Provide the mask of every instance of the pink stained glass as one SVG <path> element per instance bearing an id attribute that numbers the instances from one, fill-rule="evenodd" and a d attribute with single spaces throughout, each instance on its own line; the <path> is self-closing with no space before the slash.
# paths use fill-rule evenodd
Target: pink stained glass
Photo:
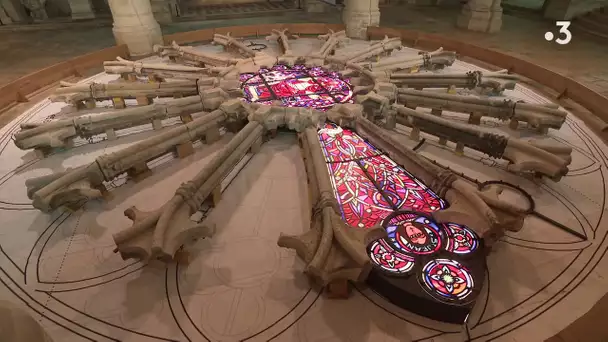
<path id="1" fill-rule="evenodd" d="M 465 267 L 457 261 L 448 259 L 436 259 L 430 261 L 423 267 L 421 281 L 424 285 L 423 288 L 432 294 L 447 300 L 451 301 L 455 300 L 462 301 L 472 293 L 474 288 L 474 281 L 471 272 Z"/>
<path id="2" fill-rule="evenodd" d="M 347 94 L 350 92 L 350 88 L 347 83 L 343 82 L 338 79 L 329 77 L 316 77 L 315 80 L 318 84 L 329 92 L 333 94 Z"/>
<path id="3" fill-rule="evenodd" d="M 395 248 L 403 252 L 420 255 L 426 255 L 436 253 L 440 249 L 443 242 L 443 235 L 439 226 L 431 219 L 427 217 L 412 213 L 401 213 L 391 218 L 389 222 L 384 222 L 389 240 Z"/>
<path id="4" fill-rule="evenodd" d="M 241 74 L 239 79 L 241 83 L 246 82 L 251 85 L 254 84 L 261 83 L 263 82 L 263 78 L 262 80 L 261 76 L 254 74 L 248 73 L 246 74 Z"/>
<path id="5" fill-rule="evenodd" d="M 445 208 L 446 204 L 441 198 L 412 175 L 388 157 L 384 155 L 379 155 L 373 157 L 361 160 L 360 163 L 365 170 L 376 183 L 397 209 L 404 210 L 410 210 L 428 213 Z"/>
<path id="6" fill-rule="evenodd" d="M 335 124 L 327 123 L 324 128 L 319 131 L 319 137 L 327 162 L 340 162 L 375 156 L 382 153 L 375 148 L 358 135 L 349 130 L 345 130 Z"/>
<path id="7" fill-rule="evenodd" d="M 468 254 L 474 252 L 479 247 L 479 238 L 476 233 L 466 226 L 453 223 L 445 223 L 444 226 L 446 233 L 446 244 L 445 249 L 450 252 L 457 254 Z"/>
<path id="8" fill-rule="evenodd" d="M 292 107 L 306 107 L 325 110 L 338 103 L 353 103 L 353 95 L 350 85 L 337 73 L 328 71 L 320 67 L 309 67 L 302 65 L 296 65 L 292 67 L 285 65 L 276 65 L 269 69 L 261 68 L 256 74 L 248 73 L 240 75 L 241 87 L 246 101 L 267 104 L 271 101 L 276 100 L 281 101 L 283 106 Z"/>
<path id="9" fill-rule="evenodd" d="M 371 227 L 379 223 L 391 213 L 393 209 L 355 161 L 350 162 L 332 163 L 327 164 L 330 174 L 336 197 L 342 212 L 343 220 L 348 224 L 354 227 L 367 228 Z"/>
<path id="10" fill-rule="evenodd" d="M 247 86 L 242 89 L 247 99 L 251 99 L 252 102 L 258 102 L 271 99 L 274 97 L 267 86 L 263 84 L 257 84 L 253 85 Z"/>
<path id="11" fill-rule="evenodd" d="M 415 263 L 414 258 L 394 250 L 384 239 L 379 239 L 372 242 L 368 248 L 368 254 L 373 263 L 378 267 L 390 273 L 399 274 L 405 274 L 412 270 Z"/>
<path id="12" fill-rule="evenodd" d="M 324 92 L 324 89 L 310 77 L 305 78 L 299 78 L 284 80 L 280 82 L 269 83 L 273 92 L 277 96 L 282 98 L 286 97 L 290 97 L 298 95 L 308 95 L 322 93 Z"/>

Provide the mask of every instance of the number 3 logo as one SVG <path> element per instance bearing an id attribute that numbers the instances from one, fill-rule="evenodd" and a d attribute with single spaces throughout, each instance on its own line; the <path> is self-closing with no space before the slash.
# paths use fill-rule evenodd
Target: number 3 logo
<path id="1" fill-rule="evenodd" d="M 555 40 L 555 42 L 561 45 L 563 45 L 567 44 L 571 41 L 572 37 L 572 33 L 567 29 L 570 27 L 571 22 L 569 21 L 556 21 L 556 26 L 560 27 L 559 33 L 565 36 L 564 38 L 560 37 L 559 38 Z"/>

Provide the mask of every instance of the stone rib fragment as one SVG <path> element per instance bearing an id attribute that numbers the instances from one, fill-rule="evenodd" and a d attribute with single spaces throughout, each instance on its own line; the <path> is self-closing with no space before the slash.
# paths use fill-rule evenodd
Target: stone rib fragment
<path id="1" fill-rule="evenodd" d="M 453 52 L 444 51 L 440 48 L 432 52 L 420 52 L 418 56 L 403 56 L 398 58 L 388 59 L 384 61 L 374 62 L 360 62 L 358 64 L 373 72 L 392 72 L 400 70 L 418 68 L 434 69 L 441 68 L 452 65 L 456 59 L 456 54 Z"/>
<path id="2" fill-rule="evenodd" d="M 378 77 L 390 80 L 390 82 L 400 87 L 406 87 L 415 89 L 432 88 L 447 88 L 451 87 L 460 88 L 474 89 L 478 87 L 484 90 L 491 90 L 494 92 L 499 93 L 506 89 L 514 89 L 516 84 L 519 79 L 518 75 L 507 74 L 506 71 L 492 72 L 471 71 L 464 73 L 420 73 L 398 72 L 388 72 L 382 71 L 373 73 Z"/>
<path id="3" fill-rule="evenodd" d="M 197 81 L 183 81 L 179 82 L 145 83 L 127 82 L 104 84 L 97 83 L 83 84 L 72 84 L 65 82 L 60 83 L 61 87 L 55 90 L 53 95 L 50 98 L 52 102 L 65 102 L 74 105 L 78 105 L 83 101 L 97 101 L 110 100 L 116 97 L 134 99 L 142 97 L 146 98 L 165 97 L 180 97 L 198 95 Z"/>
<path id="4" fill-rule="evenodd" d="M 432 216 L 439 222 L 452 222 L 465 225 L 474 230 L 480 237 L 484 238 L 485 244 L 490 247 L 504 235 L 505 231 L 519 231 L 522 227 L 526 211 L 498 198 L 498 193 L 480 192 L 477 188 L 450 171 L 443 169 L 420 156 L 393 137 L 384 133 L 370 121 L 360 116 L 355 123 L 357 133 L 368 140 L 375 146 L 383 151 L 392 159 L 425 183 L 436 193 L 447 200 L 451 204 L 448 208 L 433 212 Z"/>
<path id="5" fill-rule="evenodd" d="M 327 34 L 323 35 L 319 35 L 318 38 L 325 41 L 321 48 L 320 48 L 309 56 L 320 58 L 324 58 L 334 54 L 337 48 L 341 46 L 345 42 L 349 40 L 344 30 L 336 32 L 330 29 Z"/>
<path id="6" fill-rule="evenodd" d="M 187 143 L 206 137 L 208 141 L 216 138 L 219 125 L 230 117 L 241 117 L 243 113 L 242 103 L 238 100 L 234 100 L 224 103 L 219 109 L 201 116 L 186 124 L 173 128 L 116 152 L 100 156 L 92 164 L 62 173 L 27 180 L 28 193 L 33 201 L 33 206 L 41 211 L 49 212 L 61 206 L 67 206 L 83 199 L 91 199 L 100 197 L 101 192 L 96 190 L 103 187 L 103 182 L 111 180 L 122 173 L 141 168 L 149 161 L 173 150 L 180 144 Z"/>
<path id="7" fill-rule="evenodd" d="M 386 232 L 379 226 L 369 229 L 350 227 L 343 222 L 335 199 L 323 153 L 318 138 L 316 128 L 310 127 L 298 136 L 307 172 L 312 210 L 311 229 L 302 235 L 296 236 L 281 235 L 278 241 L 279 246 L 293 249 L 307 264 L 305 272 L 317 283 L 324 286 L 334 281 L 344 280 L 363 281 L 366 277 L 371 267 L 366 252 L 366 247 L 369 242 L 378 238 L 386 236 Z"/>
<path id="8" fill-rule="evenodd" d="M 518 122 L 526 122 L 531 126 L 536 128 L 543 129 L 550 128 L 559 129 L 566 120 L 567 113 L 551 105 L 541 105 L 516 102 L 509 100 L 482 98 L 478 98 L 469 96 L 446 94 L 442 93 L 409 89 L 398 89 L 398 95 L 399 103 L 405 104 L 408 108 L 424 107 L 439 110 L 445 110 L 468 113 L 475 113 L 479 116 L 488 116 L 504 120 L 511 120 L 512 124 L 512 128 L 516 128 Z"/>
<path id="9" fill-rule="evenodd" d="M 122 75 L 129 74 L 133 74 L 139 76 L 153 76 L 157 79 L 171 78 L 195 80 L 204 76 L 208 73 L 208 69 L 204 68 L 174 64 L 150 63 L 129 61 L 117 56 L 117 61 L 104 61 L 104 71 L 109 74 L 118 74 Z"/>
<path id="10" fill-rule="evenodd" d="M 402 44 L 400 38 L 391 38 L 385 37 L 383 40 L 372 43 L 370 46 L 355 53 L 347 58 L 345 62 L 353 63 L 357 63 L 365 61 L 369 59 L 377 56 L 388 55 L 395 49 L 400 50 L 402 49 Z"/>
<path id="11" fill-rule="evenodd" d="M 510 172 L 540 174 L 548 177 L 558 182 L 568 171 L 568 166 L 572 160 L 571 153 L 573 148 L 566 146 L 547 146 L 531 141 L 526 141 L 505 135 L 487 131 L 478 126 L 464 124 L 442 118 L 434 115 L 416 111 L 400 105 L 391 106 L 397 111 L 397 122 L 413 128 L 413 136 L 417 141 L 419 131 L 434 135 L 447 141 L 451 141 L 476 150 L 495 158 L 507 159 L 511 163 L 506 167 Z"/>
<path id="12" fill-rule="evenodd" d="M 193 222 L 190 218 L 196 211 L 200 210 L 203 204 L 221 184 L 221 182 L 248 151 L 256 152 L 255 144 L 261 144 L 264 129 L 258 122 L 250 122 L 223 147 L 202 170 L 189 181 L 181 185 L 177 190 L 173 198 L 160 208 L 152 212 L 142 212 L 133 207 L 125 211 L 125 215 L 134 221 L 132 226 L 113 236 L 117 247 L 115 251 L 120 253 L 123 259 L 134 258 L 141 260 L 159 259 L 165 262 L 174 261 L 176 251 L 189 241 L 211 236 L 214 231 L 214 227 L 199 223 Z"/>
<path id="13" fill-rule="evenodd" d="M 14 139 L 15 145 L 21 149 L 45 149 L 63 147 L 69 147 L 71 139 L 76 137 L 87 138 L 99 134 L 145 124 L 158 120 L 162 120 L 177 116 L 195 113 L 203 110 L 203 105 L 199 96 L 192 96 L 167 101 L 167 102 L 100 113 L 80 116 L 72 119 L 62 119 L 37 125 L 25 124 L 21 126 L 21 131 L 15 134 Z"/>
<path id="14" fill-rule="evenodd" d="M 264 39 L 269 40 L 275 40 L 278 42 L 282 55 L 293 55 L 293 51 L 292 51 L 289 43 L 289 39 L 287 36 L 287 29 L 278 30 L 274 29 L 273 28 L 271 35 L 268 36 Z M 297 36 L 292 35 L 292 37 L 297 38 Z"/>
<path id="15" fill-rule="evenodd" d="M 217 44 L 221 45 L 225 47 L 226 51 L 235 51 L 247 57 L 251 57 L 256 56 L 257 52 L 246 46 L 244 44 L 233 37 L 229 33 L 226 35 L 218 34 L 214 34 L 212 44 Z"/>
<path id="16" fill-rule="evenodd" d="M 179 58 L 180 59 L 200 67 L 204 67 L 208 66 L 215 67 L 225 67 L 236 64 L 240 59 L 219 56 L 215 54 L 199 51 L 192 47 L 188 46 L 179 46 L 176 42 L 172 42 L 172 44 L 168 46 L 155 45 L 153 50 L 162 57 L 168 57 L 174 60 Z"/>

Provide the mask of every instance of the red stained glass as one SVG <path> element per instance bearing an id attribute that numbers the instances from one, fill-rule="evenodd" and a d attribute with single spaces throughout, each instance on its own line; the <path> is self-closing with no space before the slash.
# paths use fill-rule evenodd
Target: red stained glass
<path id="1" fill-rule="evenodd" d="M 412 213 L 402 213 L 391 218 L 389 222 L 385 222 L 388 237 L 394 247 L 404 252 L 421 255 L 433 254 L 439 250 L 442 244 L 443 237 L 440 229 L 436 222 L 427 217 Z"/>
<path id="2" fill-rule="evenodd" d="M 319 67 L 309 67 L 302 65 L 296 65 L 292 67 L 284 65 L 276 65 L 270 69 L 261 68 L 257 74 L 249 73 L 239 75 L 245 100 L 252 102 L 267 104 L 274 100 L 282 101 L 283 106 L 292 107 L 305 107 L 325 110 L 338 103 L 345 103 L 352 102 L 353 93 L 349 84 L 341 78 L 338 73 L 328 71 Z"/>
<path id="3" fill-rule="evenodd" d="M 444 259 L 432 260 L 425 265 L 422 271 L 421 281 L 425 285 L 422 287 L 433 295 L 445 300 L 451 301 L 455 300 L 462 301 L 473 292 L 474 284 L 473 278 L 470 271 L 458 262 L 454 260 Z"/>
<path id="4" fill-rule="evenodd" d="M 320 140 L 327 162 L 339 162 L 348 161 L 375 156 L 381 153 L 359 136 L 350 130 L 344 130 L 335 124 L 327 123 L 324 128 L 319 131 Z"/>
<path id="5" fill-rule="evenodd" d="M 405 274 L 412 270 L 414 266 L 414 258 L 396 251 L 383 239 L 379 239 L 372 242 L 368 248 L 368 254 L 373 263 L 378 267 L 390 273 L 401 274 Z"/>
<path id="6" fill-rule="evenodd" d="M 476 233 L 466 226 L 453 223 L 448 223 L 443 225 L 445 229 L 447 238 L 445 249 L 450 252 L 458 254 L 468 254 L 474 252 L 479 247 L 479 239 Z"/>
<path id="7" fill-rule="evenodd" d="M 342 212 L 343 220 L 348 224 L 355 227 L 371 227 L 379 223 L 390 214 L 393 210 L 392 206 L 388 204 L 382 195 L 355 161 L 350 162 L 336 163 L 328 163 L 328 168 L 331 175 L 332 184 L 336 193 L 336 197 Z"/>
<path id="8" fill-rule="evenodd" d="M 245 96 L 253 102 L 260 102 L 260 101 L 272 99 L 272 94 L 267 86 L 262 84 L 255 84 L 257 85 L 252 85 L 244 87 L 243 90 Z"/>
<path id="9" fill-rule="evenodd" d="M 365 170 L 379 186 L 386 196 L 390 198 L 392 204 L 398 209 L 424 212 L 429 213 L 438 210 L 443 209 L 446 205 L 442 199 L 407 171 L 385 155 L 380 155 L 367 159 L 361 160 L 362 166 Z"/>

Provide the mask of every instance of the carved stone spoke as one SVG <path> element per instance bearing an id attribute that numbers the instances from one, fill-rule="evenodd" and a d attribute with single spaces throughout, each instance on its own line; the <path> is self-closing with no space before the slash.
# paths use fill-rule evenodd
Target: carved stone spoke
<path id="1" fill-rule="evenodd" d="M 405 248 L 398 250 L 394 231 L 407 236 L 402 240 L 433 241 L 433 232 L 424 228 L 424 224 L 441 226 L 445 233 L 459 233 L 459 239 L 472 238 L 488 251 L 508 231 L 520 231 L 531 208 L 513 205 L 500 197 L 500 189 L 478 187 L 470 178 L 442 166 L 417 152 L 424 142 L 438 139 L 437 149 L 453 148 L 457 155 L 466 155 L 472 151 L 486 154 L 516 175 L 543 176 L 557 182 L 568 173 L 573 148 L 539 140 L 526 140 L 487 126 L 487 121 L 517 129 L 522 124 L 541 132 L 562 127 L 568 114 L 553 105 L 538 105 L 488 97 L 514 88 L 519 78 L 504 71 L 492 72 L 443 73 L 437 70 L 454 64 L 457 54 L 442 49 L 418 54 L 392 53 L 403 48 L 400 38 L 386 38 L 341 55 L 340 47 L 348 40 L 345 30 L 319 36 L 318 47 L 301 56 L 293 39 L 303 39 L 284 30 L 273 30 L 266 40 L 276 40 L 280 53 L 255 51 L 230 34 L 214 34 L 212 43 L 224 46 L 224 52 L 212 53 L 174 43 L 155 46 L 154 51 L 165 60 L 160 62 L 117 60 L 104 63 L 105 73 L 121 76 L 111 83 L 62 83 L 50 100 L 72 104 L 76 114 L 43 123 L 25 123 L 14 137 L 15 145 L 22 150 L 33 149 L 42 157 L 74 147 L 74 141 L 97 138 L 120 141 L 125 130 L 141 126 L 149 131 L 149 137 L 95 158 L 89 164 L 26 181 L 28 196 L 39 211 L 81 207 L 89 200 L 110 200 L 113 191 L 107 185 L 121 177 L 137 181 L 157 171 L 152 161 L 167 155 L 194 158 L 199 141 L 209 145 L 220 139 L 222 132 L 234 132 L 195 175 L 172 190 L 172 198 L 153 210 L 130 207 L 124 213 L 133 223 L 112 236 L 122 259 L 157 260 L 166 263 L 182 262 L 192 241 L 212 237 L 217 228 L 205 216 L 219 204 L 230 176 L 246 157 L 259 152 L 264 141 L 285 129 L 296 133 L 308 183 L 310 229 L 299 235 L 281 235 L 277 245 L 294 250 L 305 263 L 304 271 L 314 283 L 327 288 L 330 298 L 348 298 L 350 282 L 364 282 L 382 272 L 375 256 L 394 266 L 396 254 L 403 256 L 401 270 L 408 271 L 407 258 L 417 261 L 416 272 L 437 259 L 430 255 L 419 258 Z M 347 200 L 374 197 L 374 209 L 353 205 L 361 216 L 374 210 L 384 211 L 375 223 L 349 222 L 338 189 L 338 178 L 355 176 L 331 174 L 333 163 L 357 165 L 361 172 L 357 181 L 375 190 Z M 424 211 L 387 190 L 392 177 L 402 177 L 403 192 L 415 190 L 433 197 L 438 203 Z M 321 134 L 331 131 L 344 155 L 351 153 L 346 160 L 332 160 Z M 422 220 L 387 229 L 389 218 L 405 212 Z M 371 174 L 369 160 L 382 157 L 382 175 Z M 100 101 L 112 101 L 114 109 L 95 110 Z M 385 241 L 394 254 L 371 249 Z M 402 130 L 404 125 L 417 146 L 411 149 Z M 348 145 L 353 141 L 361 143 L 363 153 Z M 286 79 L 297 85 L 290 88 L 281 83 Z M 458 87 L 472 96 L 454 94 Z M 320 103 L 331 97 L 331 104 Z M 349 137 L 336 135 L 348 131 Z M 316 101 L 301 101 L 306 96 Z M 444 281 L 437 273 L 433 279 Z M 417 73 L 420 68 L 431 72 Z"/>

